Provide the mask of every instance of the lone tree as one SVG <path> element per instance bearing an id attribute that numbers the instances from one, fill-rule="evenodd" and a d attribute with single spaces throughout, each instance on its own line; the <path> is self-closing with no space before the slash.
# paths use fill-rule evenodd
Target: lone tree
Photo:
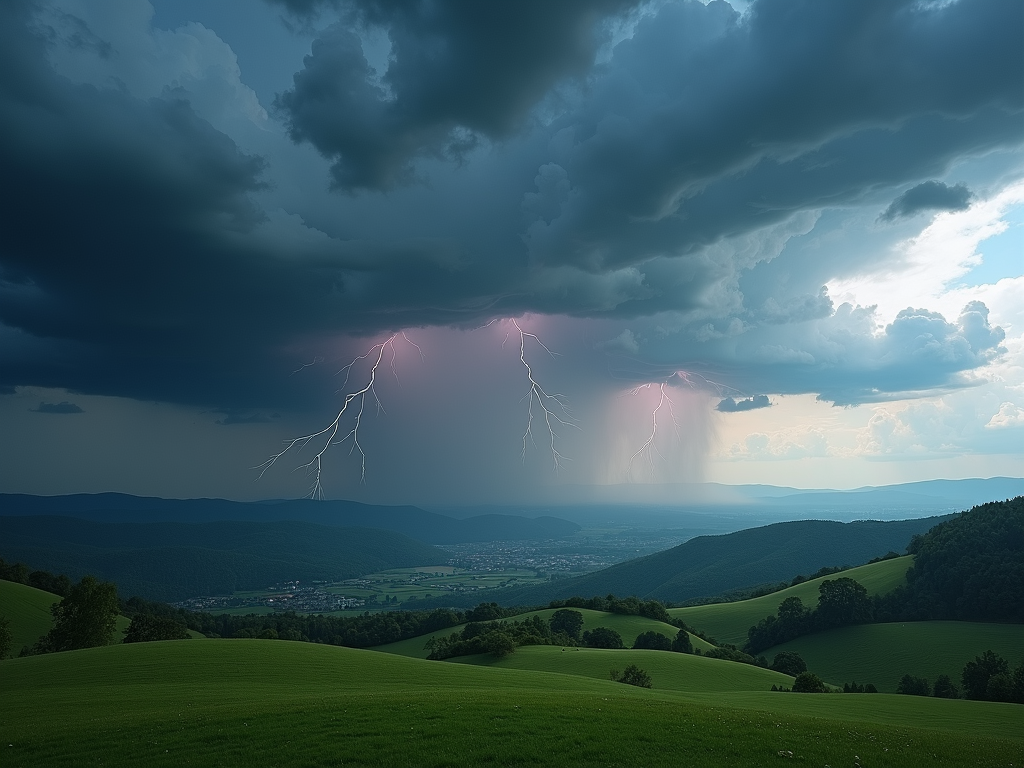
<path id="1" fill-rule="evenodd" d="M 574 639 L 579 639 L 584 623 L 584 617 L 582 613 L 578 611 L 569 609 L 559 609 L 550 617 L 549 622 L 550 629 L 552 633 L 557 633 L 561 632 Z"/>
<path id="2" fill-rule="evenodd" d="M 629 664 L 620 675 L 617 670 L 611 670 L 610 676 L 613 681 L 619 682 L 639 687 L 652 688 L 652 681 L 648 673 L 634 664 Z"/>
<path id="3" fill-rule="evenodd" d="M 801 673 L 807 671 L 807 666 L 804 660 L 796 652 L 791 652 L 784 651 L 776 654 L 770 668 L 775 671 L 795 677 Z"/>
<path id="4" fill-rule="evenodd" d="M 113 641 L 119 608 L 116 586 L 112 583 L 99 581 L 94 577 L 85 575 L 80 582 L 72 587 L 68 595 L 50 608 L 54 621 L 53 628 L 37 643 L 36 650 L 44 653 L 79 649 L 106 645 Z"/>
<path id="5" fill-rule="evenodd" d="M 584 632 L 582 638 L 585 645 L 592 648 L 611 649 L 620 649 L 624 648 L 623 642 L 620 634 L 615 630 L 605 627 L 597 627 L 592 630 Z"/>
<path id="6" fill-rule="evenodd" d="M 792 688 L 792 692 L 807 693 L 825 693 L 827 689 L 825 684 L 816 674 L 806 671 L 799 674 L 795 679 Z"/>
<path id="7" fill-rule="evenodd" d="M 634 649 L 641 649 L 660 650 L 667 651 L 672 650 L 672 641 L 667 636 L 652 630 L 646 631 L 637 636 L 633 646 Z"/>

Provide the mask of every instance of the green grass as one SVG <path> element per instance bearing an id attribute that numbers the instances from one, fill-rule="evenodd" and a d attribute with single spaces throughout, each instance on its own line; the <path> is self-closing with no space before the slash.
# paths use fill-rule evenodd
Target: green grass
<path id="1" fill-rule="evenodd" d="M 748 629 L 767 616 L 776 614 L 779 604 L 788 597 L 798 596 L 808 609 L 817 606 L 819 584 L 826 579 L 846 577 L 856 580 L 864 586 L 870 595 L 884 594 L 905 583 L 905 575 L 912 563 L 911 555 L 849 569 L 841 573 L 808 581 L 766 596 L 730 603 L 721 603 L 668 610 L 674 618 L 680 618 L 689 625 L 714 637 L 717 641 L 742 646 L 746 642 Z"/>
<path id="2" fill-rule="evenodd" d="M 600 626 L 616 630 L 622 636 L 624 644 L 628 647 L 634 643 L 637 636 L 646 631 L 655 631 L 665 635 L 670 639 L 674 639 L 679 630 L 673 626 L 656 620 L 638 616 L 630 616 L 586 609 L 572 609 L 584 614 L 584 631 Z M 376 647 L 374 650 L 406 656 L 425 659 L 429 653 L 423 647 L 431 637 L 448 635 L 461 630 L 464 624 L 417 637 Z M 556 609 L 544 609 L 513 617 L 509 620 L 521 620 L 536 615 L 547 621 Z M 691 636 L 694 647 L 705 651 L 713 647 L 699 638 Z"/>
<path id="3" fill-rule="evenodd" d="M 794 760 L 809 765 L 850 766 L 857 755 L 864 766 L 1002 766 L 1024 762 L 1020 706 L 893 696 L 809 695 L 748 692 L 688 693 L 642 689 L 579 676 L 426 661 L 366 651 L 284 641 L 216 640 L 204 642 L 143 643 L 0 662 L 0 742 L 5 766 L 280 766 L 399 765 L 432 766 L 736 766 L 785 765 L 779 751 L 792 751 Z"/>
<path id="4" fill-rule="evenodd" d="M 899 679 L 905 674 L 927 678 L 932 684 L 940 674 L 947 674 L 959 688 L 961 671 L 966 663 L 990 649 L 1007 659 L 1012 668 L 1024 661 L 1024 625 L 934 621 L 861 625 L 842 628 L 803 637 L 765 651 L 768 658 L 781 651 L 795 651 L 807 662 L 808 668 L 830 683 L 841 685 L 847 682 L 872 683 L 882 692 L 895 692 Z M 1021 724 L 1024 729 L 1024 709 Z"/>
<path id="5" fill-rule="evenodd" d="M 792 677 L 750 665 L 686 654 L 648 650 L 563 649 L 555 646 L 528 646 L 518 648 L 514 653 L 499 660 L 489 654 L 455 658 L 451 662 L 498 668 L 553 672 L 607 680 L 611 669 L 621 672 L 628 664 L 636 664 L 651 675 L 653 686 L 659 690 L 699 692 L 748 691 L 767 691 L 773 686 L 790 687 L 793 681 Z"/>
<path id="6" fill-rule="evenodd" d="M 52 625 L 51 605 L 61 599 L 57 596 L 30 586 L 0 579 L 0 613 L 10 619 L 12 636 L 12 654 L 16 656 L 24 646 L 31 646 L 42 636 L 47 633 Z"/>

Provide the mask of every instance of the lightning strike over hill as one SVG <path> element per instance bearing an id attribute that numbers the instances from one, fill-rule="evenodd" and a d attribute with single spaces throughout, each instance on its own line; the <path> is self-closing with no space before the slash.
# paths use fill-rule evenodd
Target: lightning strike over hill
<path id="1" fill-rule="evenodd" d="M 393 334 L 384 341 L 373 346 L 365 353 L 356 357 L 338 371 L 336 375 L 346 374 L 339 392 L 347 388 L 358 362 L 372 360 L 365 382 L 360 388 L 345 393 L 341 407 L 332 421 L 321 430 L 286 441 L 284 449 L 256 468 L 261 470 L 258 480 L 282 457 L 293 449 L 300 450 L 313 442 L 319 446 L 313 457 L 295 469 L 305 469 L 314 476 L 309 498 L 323 499 L 322 483 L 323 457 L 331 446 L 351 441 L 349 455 L 358 450 L 361 470 L 360 481 L 365 483 L 366 471 L 366 454 L 360 442 L 360 430 L 368 397 L 372 397 L 379 412 L 385 412 L 376 390 L 378 372 L 385 359 L 386 353 L 390 353 L 389 365 L 394 376 L 398 380 L 395 343 L 400 337 L 417 350 L 423 360 L 423 350 L 403 332 Z M 342 436 L 338 437 L 345 415 L 351 416 L 351 428 Z"/>
<path id="2" fill-rule="evenodd" d="M 659 384 L 660 397 L 657 405 L 651 413 L 651 431 L 642 445 L 630 458 L 627 468 L 627 478 L 632 475 L 634 462 L 643 456 L 653 476 L 654 470 L 654 455 L 655 451 L 664 459 L 657 447 L 656 442 L 659 425 L 658 419 L 659 413 L 666 405 L 671 419 L 674 432 L 677 437 L 679 425 L 673 407 L 673 403 L 666 391 L 666 383 Z M 648 390 L 656 385 L 649 383 L 637 387 L 629 392 L 635 397 L 640 394 L 642 390 Z"/>
<path id="3" fill-rule="evenodd" d="M 528 443 L 536 444 L 533 431 L 535 418 L 539 420 L 540 414 L 535 413 L 535 407 L 541 410 L 548 435 L 553 464 L 553 469 L 557 472 L 567 458 L 558 451 L 556 444 L 556 425 L 579 429 L 569 410 L 565 396 L 557 393 L 549 395 L 535 378 L 533 369 L 527 359 L 526 345 L 527 339 L 531 339 L 552 357 L 557 356 L 540 339 L 536 334 L 523 330 L 515 318 L 508 318 L 519 336 L 520 360 L 526 372 L 530 388 L 528 393 L 523 399 L 528 401 L 528 417 L 527 426 L 522 438 L 522 456 L 525 461 Z M 505 336 L 502 347 L 507 340 L 510 333 Z"/>

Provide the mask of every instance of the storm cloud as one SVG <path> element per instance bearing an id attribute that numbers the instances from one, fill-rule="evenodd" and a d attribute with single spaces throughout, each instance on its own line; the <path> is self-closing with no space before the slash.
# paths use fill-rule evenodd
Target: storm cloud
<path id="1" fill-rule="evenodd" d="M 201 405 L 240 425 L 276 408 L 321 408 L 335 396 L 336 380 L 290 375 L 303 361 L 332 350 L 339 359 L 401 329 L 452 329 L 453 334 L 525 313 L 539 319 L 560 343 L 568 388 L 599 390 L 671 379 L 677 371 L 701 369 L 739 394 L 720 411 L 759 407 L 763 393 L 812 393 L 832 403 L 853 404 L 970 385 L 971 373 L 1002 355 L 1004 331 L 990 324 L 985 305 L 972 302 L 958 318 L 918 307 L 887 318 L 831 298 L 827 285 L 883 258 L 867 251 L 853 260 L 822 246 L 806 264 L 786 249 L 829 215 L 883 217 L 896 225 L 921 210 L 962 210 L 973 201 L 969 187 L 940 181 L 956 164 L 1021 148 L 1024 129 L 1022 5 L 1015 2 L 755 2 L 742 14 L 725 2 L 331 2 L 288 0 L 273 7 L 305 18 L 313 35 L 287 86 L 263 107 L 241 79 L 226 42 L 197 25 L 186 40 L 154 27 L 141 1 L 137 34 L 169 54 L 144 56 L 103 31 L 102 9 L 70 0 L 14 1 L 0 7 L 0 171 L 0 389 L 29 385 Z M 144 89 L 127 72 L 145 67 L 154 72 Z M 335 14 L 318 28 L 317 11 Z M 384 58 L 369 53 L 383 39 Z"/>

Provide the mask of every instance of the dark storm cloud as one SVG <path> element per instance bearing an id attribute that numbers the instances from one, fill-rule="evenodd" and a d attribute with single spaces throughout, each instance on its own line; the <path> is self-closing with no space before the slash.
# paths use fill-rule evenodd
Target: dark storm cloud
<path id="1" fill-rule="evenodd" d="M 450 2 L 364 0 L 343 5 L 347 21 L 334 26 L 313 43 L 311 55 L 305 58 L 303 70 L 295 75 L 294 88 L 280 95 L 276 105 L 286 113 L 292 139 L 311 142 L 324 156 L 333 160 L 333 184 L 342 189 L 383 189 L 413 179 L 412 158 L 428 155 L 457 159 L 478 145 L 479 138 L 503 139 L 522 126 L 528 114 L 556 82 L 568 76 L 582 76 L 589 68 L 603 36 L 596 23 L 611 13 L 635 4 L 635 0 L 563 0 L 554 4 L 545 0 L 506 0 L 482 3 L 472 0 Z M 352 25 L 385 29 L 391 42 L 391 62 L 377 83 L 363 52 L 361 40 L 352 30 Z M 301 14 L 312 11 L 309 2 L 288 4 Z"/>
<path id="2" fill-rule="evenodd" d="M 965 184 L 958 184 L 949 186 L 941 182 L 932 180 L 917 185 L 898 196 L 880 216 L 881 220 L 891 222 L 899 218 L 906 218 L 923 211 L 945 210 L 952 211 L 964 210 L 969 207 L 973 194 Z"/>
<path id="3" fill-rule="evenodd" d="M 1022 143 L 1021 3 L 762 2 L 742 17 L 724 2 L 656 4 L 625 40 L 609 50 L 609 17 L 621 18 L 631 2 L 600 3 L 335 3 L 344 21 L 323 32 L 278 105 L 294 140 L 311 144 L 332 162 L 331 170 L 293 171 L 283 151 L 276 167 L 213 128 L 181 87 L 153 99 L 134 98 L 126 88 L 74 84 L 51 69 L 45 45 L 77 45 L 68 35 L 41 38 L 28 1 L 0 3 L 0 317 L 0 391 L 26 384 L 215 406 L 230 419 L 333 395 L 336 381 L 310 396 L 294 362 L 337 336 L 433 325 L 467 327 L 526 312 L 604 319 L 611 328 L 604 351 L 637 354 L 645 365 L 669 372 L 693 359 L 710 360 L 750 392 L 814 391 L 838 402 L 855 402 L 928 387 L 963 385 L 958 375 L 993 359 L 1001 337 L 980 307 L 953 323 L 915 309 L 876 338 L 870 319 L 833 306 L 819 278 L 745 297 L 740 278 L 778 255 L 789 236 L 806 232 L 821 208 L 859 205 L 944 173 L 955 161 Z M 372 73 L 357 32 L 385 29 L 392 47 L 388 71 Z M 277 182 L 300 191 L 283 211 L 265 203 Z M 78 45 L 130 67 L 129 52 Z M 288 0 L 289 10 L 306 16 L 325 4 Z M 349 193 L 319 198 L 328 176 Z M 602 368 L 590 358 L 577 375 L 584 384 Z M 83 41 L 89 27 L 67 22 Z"/>
<path id="4" fill-rule="evenodd" d="M 59 403 L 52 403 L 40 402 L 37 408 L 29 410 L 33 412 L 51 414 L 78 414 L 84 412 L 82 408 L 76 404 L 67 401 L 63 401 Z"/>
<path id="5" fill-rule="evenodd" d="M 739 412 L 771 407 L 771 403 L 769 399 L 766 395 L 756 395 L 749 398 L 737 400 L 731 397 L 726 398 L 720 401 L 715 409 L 722 412 Z"/>

